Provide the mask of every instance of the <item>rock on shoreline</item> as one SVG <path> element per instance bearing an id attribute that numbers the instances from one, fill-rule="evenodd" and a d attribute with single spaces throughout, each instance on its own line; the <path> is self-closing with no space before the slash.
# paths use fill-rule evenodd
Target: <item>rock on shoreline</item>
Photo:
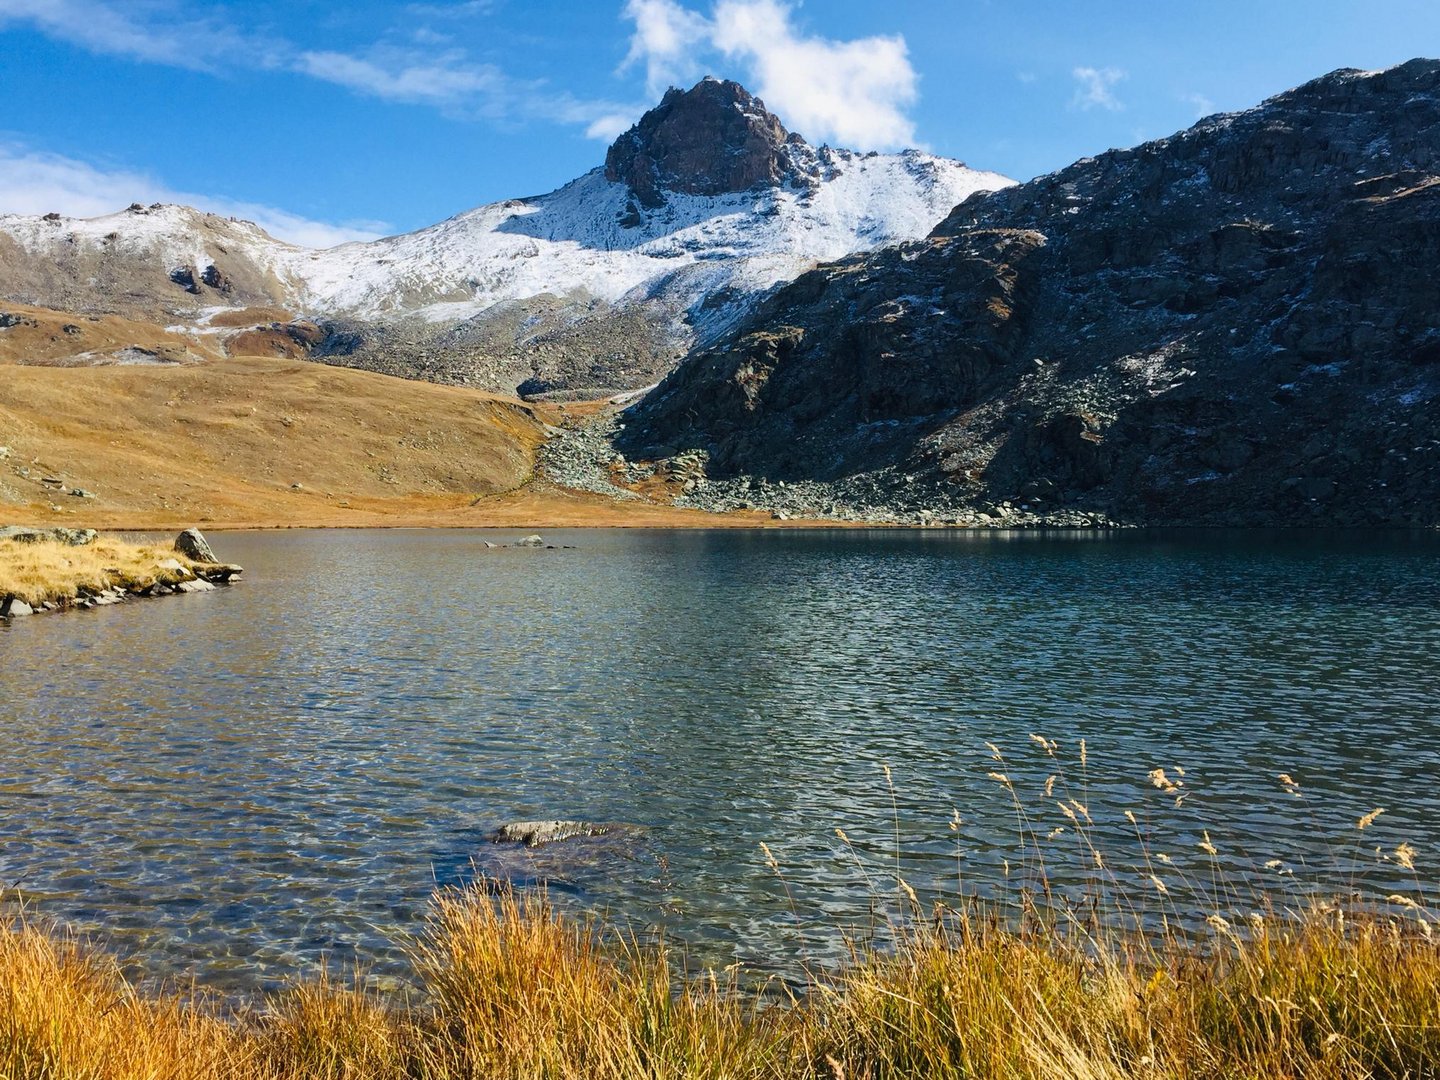
<path id="1" fill-rule="evenodd" d="M 0 620 L 10 620 L 35 614 L 109 606 L 135 599 L 213 591 L 228 584 L 244 571 L 241 566 L 219 562 L 199 529 L 186 529 L 175 541 L 175 550 L 197 564 L 191 568 L 176 558 L 161 559 L 153 568 L 160 573 L 153 582 L 137 588 L 115 584 L 100 590 L 84 585 L 78 586 L 75 596 L 46 601 L 35 606 L 16 595 L 0 595 Z M 0 528 L 0 541 L 28 544 L 51 542 L 77 547 L 90 546 L 99 536 L 95 530 L 49 529 L 8 526 Z M 193 552 L 205 552 L 209 558 L 201 558 Z"/>

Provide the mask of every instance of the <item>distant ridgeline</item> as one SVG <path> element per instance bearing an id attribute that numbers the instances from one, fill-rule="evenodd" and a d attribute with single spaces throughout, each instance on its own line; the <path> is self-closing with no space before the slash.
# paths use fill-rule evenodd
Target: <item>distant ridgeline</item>
<path id="1" fill-rule="evenodd" d="M 1135 522 L 1338 525 L 1440 525 L 1440 61 L 1417 60 L 1383 72 L 1338 71 L 1241 113 L 1211 117 L 1170 138 L 1090 158 L 1026 184 L 965 199 L 927 238 L 844 259 L 785 285 L 723 340 L 691 357 L 627 415 L 620 446 L 634 458 L 692 449 L 707 454 L 713 501 L 733 476 L 825 481 L 842 500 L 865 477 L 901 511 L 985 522 L 1104 520 Z"/>
<path id="2" fill-rule="evenodd" d="M 768 290 L 821 262 L 924 235 L 965 197 L 1012 181 L 921 152 L 880 155 L 811 147 L 738 84 L 706 79 L 689 91 L 673 90 L 610 148 L 605 164 L 548 195 L 483 206 L 416 233 L 319 252 L 279 243 L 254 225 L 177 206 L 141 205 L 96 220 L 0 215 L 0 299 L 83 313 L 103 313 L 196 327 L 207 345 L 223 339 L 234 349 L 303 356 L 410 377 L 541 397 L 593 397 L 652 385 L 693 345 L 712 342 L 743 317 Z"/>

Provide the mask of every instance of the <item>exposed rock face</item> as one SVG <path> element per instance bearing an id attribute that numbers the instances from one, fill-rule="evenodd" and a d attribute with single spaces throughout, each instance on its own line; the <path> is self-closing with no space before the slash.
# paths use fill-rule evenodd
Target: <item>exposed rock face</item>
<path id="1" fill-rule="evenodd" d="M 180 533 L 174 545 L 176 550 L 188 558 L 196 562 L 214 564 L 219 562 L 205 537 L 199 529 L 190 528 Z"/>
<path id="2" fill-rule="evenodd" d="M 806 146 L 802 138 L 790 135 L 776 116 L 738 83 L 707 77 L 689 91 L 671 88 L 661 102 L 610 147 L 604 164 L 607 180 L 626 183 L 645 207 L 663 206 L 665 192 L 712 196 L 744 191 L 760 186 L 776 186 L 801 176 L 793 150 Z"/>
<path id="3" fill-rule="evenodd" d="M 692 446 L 710 452 L 710 475 L 837 480 L 883 471 L 941 512 L 978 512 L 1009 501 L 1042 512 L 1069 508 L 1134 522 L 1440 524 L 1440 62 L 1419 60 L 1379 73 L 1338 71 L 1245 112 L 1208 119 L 1171 138 L 1103 155 L 1018 187 L 966 199 L 927 240 L 848 259 L 803 276 L 774 295 L 749 322 L 716 347 L 692 357 L 629 414 L 621 445 L 632 457 Z"/>

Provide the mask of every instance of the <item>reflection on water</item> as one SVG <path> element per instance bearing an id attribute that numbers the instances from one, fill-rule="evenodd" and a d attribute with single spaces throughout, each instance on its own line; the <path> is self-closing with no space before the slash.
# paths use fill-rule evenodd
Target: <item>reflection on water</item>
<path id="1" fill-rule="evenodd" d="M 1054 766 L 1028 739 L 1032 731 L 1089 749 L 1087 801 L 1173 819 L 1179 860 L 1204 828 L 1222 822 L 1228 851 L 1316 867 L 1335 855 L 1324 833 L 1343 834 L 1372 805 L 1390 808 L 1366 844 L 1440 842 L 1440 537 L 1193 533 L 1049 536 L 902 532 L 563 532 L 550 537 L 577 550 L 487 550 L 485 532 L 374 532 L 220 534 L 220 555 L 248 566 L 250 580 L 224 592 L 24 621 L 0 632 L 0 713 L 7 725 L 0 775 L 0 883 L 144 956 L 151 972 L 182 971 L 230 988 L 263 986 L 327 955 L 398 971 L 395 932 L 417 928 L 433 886 L 467 880 L 473 865 L 520 879 L 552 878 L 561 896 L 646 926 L 663 919 L 706 960 L 765 959 L 835 947 L 829 925 L 866 919 L 873 876 L 893 864 L 898 827 L 904 874 L 920 887 L 952 887 L 958 869 L 977 888 L 1003 888 L 1004 861 L 1017 859 L 1014 811 L 984 740 L 1006 750 L 1008 776 L 1034 796 Z M 644 840 L 589 854 L 500 852 L 484 836 L 501 821 L 567 816 L 644 825 Z M 1179 811 L 1144 778 L 1150 768 L 1183 766 L 1188 797 Z M 1287 771 L 1303 785 L 1306 799 L 1287 797 L 1274 778 Z M 765 868 L 760 841 L 785 865 L 785 883 Z M 893 768 L 897 812 L 880 765 Z"/>

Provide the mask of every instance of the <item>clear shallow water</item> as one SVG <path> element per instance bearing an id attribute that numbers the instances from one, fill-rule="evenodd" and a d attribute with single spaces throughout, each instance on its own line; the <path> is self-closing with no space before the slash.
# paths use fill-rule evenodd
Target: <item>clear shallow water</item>
<path id="1" fill-rule="evenodd" d="M 1056 765 L 1028 740 L 1031 732 L 1090 748 L 1083 796 L 1109 840 L 1125 849 L 1127 807 L 1182 866 L 1207 827 L 1237 872 L 1276 856 L 1302 877 L 1407 839 L 1433 869 L 1440 835 L 1440 537 L 1390 534 L 962 534 L 931 532 L 550 532 L 575 550 L 485 550 L 514 533 L 377 531 L 216 534 L 220 556 L 246 565 L 248 581 L 218 593 L 21 621 L 0 632 L 0 879 L 41 911 L 102 932 L 153 974 L 183 973 L 228 990 L 263 988 L 327 957 L 403 973 L 396 936 L 417 928 L 434 885 L 468 881 L 473 867 L 520 880 L 549 879 L 558 897 L 646 927 L 661 921 L 705 962 L 780 963 L 834 955 L 837 924 L 863 922 L 894 861 L 898 826 L 903 874 L 921 889 L 1001 889 L 1020 859 L 1011 796 L 987 774 L 1004 770 L 1038 809 L 1037 831 L 1066 823 L 1041 790 Z M 489 845 L 485 833 L 506 820 L 567 816 L 644 826 L 640 841 L 517 852 Z M 1184 768 L 1184 806 L 1146 783 L 1147 770 Z M 1360 838 L 1353 821 L 1377 805 L 1389 812 Z M 1275 776 L 1292 773 L 1307 797 L 1286 796 Z M 763 840 L 784 866 L 783 883 L 764 865 Z M 1080 768 L 1070 764 L 1068 792 L 1082 795 Z"/>

